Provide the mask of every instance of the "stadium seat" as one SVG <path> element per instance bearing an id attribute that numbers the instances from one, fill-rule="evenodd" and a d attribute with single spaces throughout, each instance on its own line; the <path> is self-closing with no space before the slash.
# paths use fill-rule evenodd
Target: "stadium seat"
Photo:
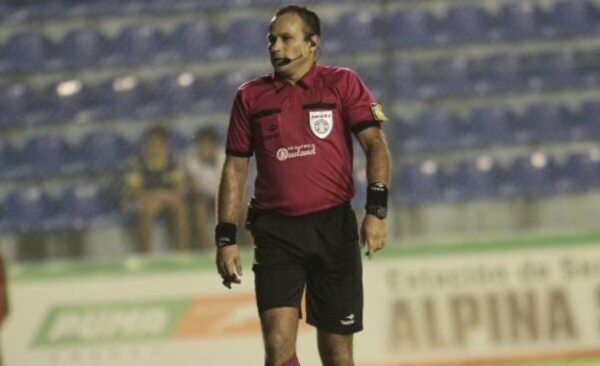
<path id="1" fill-rule="evenodd" d="M 81 141 L 79 149 L 81 161 L 84 165 L 84 169 L 88 171 L 94 171 L 105 172 L 112 169 L 114 170 L 122 167 L 125 159 L 130 153 L 126 140 L 121 136 L 113 132 L 104 130 L 91 132 L 85 135 Z"/>
<path id="2" fill-rule="evenodd" d="M 200 81 L 197 76 L 189 72 L 182 72 L 181 74 L 169 75 L 161 79 L 157 86 L 161 101 L 163 102 L 163 108 L 170 113 L 176 114 L 190 112 L 194 110 L 201 110 L 199 103 L 201 96 L 201 89 Z"/>
<path id="3" fill-rule="evenodd" d="M 578 118 L 582 123 L 584 127 L 584 138 L 589 139 L 595 139 L 600 138 L 600 99 L 598 100 L 593 100 L 587 101 L 581 106 L 580 111 Z"/>
<path id="4" fill-rule="evenodd" d="M 586 151 L 580 152 L 570 153 L 567 157 L 564 164 L 560 168 L 560 176 L 555 185 L 558 191 L 564 192 L 583 191 L 593 189 L 600 187 L 600 151 L 596 149 L 591 149 Z"/>
<path id="5" fill-rule="evenodd" d="M 437 27 L 435 18 L 430 12 L 416 9 L 403 9 L 396 12 L 391 15 L 391 34 L 394 44 L 402 46 L 411 46 L 422 45 L 434 42 L 436 38 Z"/>
<path id="6" fill-rule="evenodd" d="M 579 74 L 577 61 L 575 55 L 575 53 L 569 50 L 563 50 L 559 51 L 549 52 L 538 55 L 536 61 L 534 77 L 538 78 L 541 83 L 541 87 L 545 88 L 554 87 L 564 87 L 575 86 L 581 79 Z"/>
<path id="7" fill-rule="evenodd" d="M 454 95 L 469 94 L 473 92 L 473 85 L 469 73 L 470 68 L 466 57 L 456 56 L 458 57 L 443 58 L 435 60 L 432 65 L 431 75 L 427 83 L 431 88 L 432 95 Z"/>
<path id="8" fill-rule="evenodd" d="M 578 75 L 581 81 L 582 85 L 587 86 L 594 87 L 600 83 L 600 49 L 594 49 L 592 50 L 583 50 L 575 52 L 575 56 Z M 600 8 L 598 18 L 600 22 Z"/>
<path id="9" fill-rule="evenodd" d="M 473 133 L 478 144 L 483 147 L 488 146 L 507 144 L 513 142 L 512 129 L 516 115 L 509 109 L 501 106 L 493 105 L 486 105 L 474 108 L 469 115 Z"/>
<path id="10" fill-rule="evenodd" d="M 121 30 L 117 38 L 114 51 L 116 63 L 133 64 L 147 64 L 159 61 L 159 54 L 165 45 L 164 38 L 161 32 L 156 28 L 150 25 L 130 25 Z"/>
<path id="11" fill-rule="evenodd" d="M 82 80 L 76 79 L 71 79 L 52 84 L 48 88 L 47 92 L 48 100 L 47 110 L 50 120 L 57 122 L 65 122 L 74 119 L 81 119 L 86 117 L 84 113 L 90 106 L 90 96 L 86 86 Z"/>
<path id="12" fill-rule="evenodd" d="M 22 159 L 21 160 L 20 175 L 27 177 L 37 177 L 49 175 L 65 174 L 69 173 L 71 168 L 69 165 L 72 161 L 69 146 L 62 138 L 50 135 L 35 135 L 26 140 L 21 152 Z"/>
<path id="13" fill-rule="evenodd" d="M 211 53 L 214 47 L 217 46 L 217 41 L 215 31 L 211 25 L 206 21 L 199 20 L 192 22 L 188 22 L 180 24 L 176 27 L 173 36 L 173 40 L 176 51 L 186 59 L 194 60 L 201 59 L 205 59 L 211 56 Z"/>
<path id="14" fill-rule="evenodd" d="M 107 224 L 118 222 L 121 217 L 118 210 L 118 202 L 114 194 L 97 184 L 93 183 L 83 183 L 66 188 L 61 197 L 59 207 L 60 225 L 65 228 L 80 229 L 90 225 Z"/>
<path id="15" fill-rule="evenodd" d="M 66 66 L 71 67 L 87 67 L 96 65 L 102 63 L 102 59 L 108 54 L 108 41 L 104 35 L 96 30 L 88 29 L 76 29 L 68 32 L 64 37 L 62 41 L 62 57 Z"/>
<path id="16" fill-rule="evenodd" d="M 541 33 L 542 12 L 531 1 L 517 1 L 502 4 L 499 11 L 496 22 L 499 32 L 501 38 L 508 39 L 524 39 L 538 37 Z"/>
<path id="17" fill-rule="evenodd" d="M 395 90 L 397 97 L 405 99 L 413 99 L 419 96 L 418 92 L 421 82 L 416 65 L 410 61 L 402 59 L 394 63 L 392 73 L 393 74 Z"/>
<path id="18" fill-rule="evenodd" d="M 495 92 L 503 92 L 522 89 L 526 86 L 526 82 L 522 68 L 522 59 L 520 55 L 511 53 L 502 53 L 493 55 L 484 59 L 483 62 L 484 67 L 477 76 L 477 80 L 484 82 L 489 90 Z"/>
<path id="19" fill-rule="evenodd" d="M 562 34 L 567 35 L 591 32 L 597 26 L 595 17 L 595 10 L 594 6 L 590 1 L 584 0 L 575 1 L 569 0 L 560 0 L 555 3 L 550 15 L 551 24 L 550 28 L 552 29 L 554 34 Z"/>
<path id="20" fill-rule="evenodd" d="M 444 35 L 449 42 L 480 41 L 484 41 L 489 38 L 491 29 L 491 19 L 484 9 L 478 6 L 455 6 L 449 8 L 443 22 L 444 24 Z"/>
<path id="21" fill-rule="evenodd" d="M 382 39 L 379 16 L 376 12 L 365 10 L 357 11 L 353 10 L 341 14 L 335 22 L 330 32 L 330 36 L 324 40 L 324 49 L 329 52 L 354 52 L 364 50 L 372 50 L 379 49 L 382 45 L 381 41 Z"/>
<path id="22" fill-rule="evenodd" d="M 13 145 L 8 141 L 4 140 L 0 140 L 0 179 L 6 179 L 11 178 L 14 173 L 13 169 L 17 166 L 19 157 L 17 151 Z"/>
<path id="23" fill-rule="evenodd" d="M 228 28 L 225 41 L 227 48 L 226 53 L 235 56 L 256 56 L 261 55 L 266 57 L 268 54 L 268 40 L 267 42 L 268 25 L 264 19 L 244 18 L 233 20 Z"/>
<path id="24" fill-rule="evenodd" d="M 6 42 L 6 55 L 10 68 L 14 70 L 38 70 L 51 68 L 50 61 L 52 54 L 52 46 L 49 40 L 42 35 L 31 32 L 24 32 L 11 35 Z"/>
<path id="25" fill-rule="evenodd" d="M 498 163 L 490 157 L 486 156 L 481 156 L 476 159 L 472 159 L 460 160 L 455 166 L 449 179 L 453 198 L 460 201 L 481 198 L 492 198 L 496 196 L 498 192 L 499 174 Z"/>
<path id="26" fill-rule="evenodd" d="M 393 199 L 395 204 L 402 205 L 420 204 L 440 201 L 443 199 L 444 181 L 444 177 L 437 162 L 430 160 L 426 160 L 428 161 L 408 163 L 402 166 L 397 170 L 396 177 L 392 180 L 397 189 L 393 189 L 394 194 Z"/>
<path id="27" fill-rule="evenodd" d="M 442 150 L 457 147 L 458 143 L 457 128 L 458 120 L 457 116 L 450 112 L 445 110 L 435 109 L 427 109 L 418 116 L 413 137 L 422 141 L 416 145 L 426 150 Z"/>
<path id="28" fill-rule="evenodd" d="M 553 192 L 556 175 L 556 164 L 553 158 L 543 153 L 538 152 L 527 156 L 519 156 L 512 161 L 508 170 L 508 183 L 511 187 L 510 191 L 518 196 L 531 197 L 539 197 Z"/>
<path id="29" fill-rule="evenodd" d="M 530 136 L 532 141 L 540 143 L 564 140 L 568 138 L 569 114 L 567 110 L 563 105 L 544 102 L 536 102 L 526 107 L 524 118 L 524 127 Z"/>
<path id="30" fill-rule="evenodd" d="M 51 201 L 42 189 L 38 187 L 30 187 L 26 188 L 14 189 L 8 193 L 5 202 L 5 212 L 11 213 L 6 216 L 6 230 L 13 232 L 20 232 L 46 230 L 52 228 L 52 223 L 51 218 L 53 213 Z"/>
<path id="31" fill-rule="evenodd" d="M 133 75 L 124 75 L 104 82 L 101 87 L 101 97 L 103 110 L 101 113 L 105 118 L 128 117 L 134 117 L 143 115 L 144 104 L 147 102 L 149 94 L 145 87 L 137 77 Z"/>
<path id="32" fill-rule="evenodd" d="M 0 128 L 20 125 L 26 121 L 26 116 L 30 109 L 29 103 L 32 97 L 29 89 L 23 84 L 15 84 L 13 85 L 0 87 Z"/>

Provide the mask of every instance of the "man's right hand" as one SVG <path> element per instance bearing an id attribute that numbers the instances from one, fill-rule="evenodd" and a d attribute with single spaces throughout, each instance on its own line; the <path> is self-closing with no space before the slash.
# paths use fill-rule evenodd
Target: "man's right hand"
<path id="1" fill-rule="evenodd" d="M 232 283 L 239 284 L 241 283 L 242 269 L 239 246 L 236 244 L 232 245 L 228 245 L 223 247 L 217 248 L 216 261 L 217 269 L 223 280 L 223 285 L 230 289 Z"/>

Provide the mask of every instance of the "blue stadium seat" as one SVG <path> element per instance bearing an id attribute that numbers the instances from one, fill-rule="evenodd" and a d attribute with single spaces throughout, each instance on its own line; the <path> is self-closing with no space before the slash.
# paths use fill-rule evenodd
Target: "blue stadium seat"
<path id="1" fill-rule="evenodd" d="M 21 164 L 20 175 L 27 177 L 37 177 L 49 175 L 64 174 L 69 173 L 71 168 L 69 165 L 72 161 L 69 146 L 62 138 L 50 135 L 35 135 L 26 140 L 24 146 L 21 151 Z"/>
<path id="2" fill-rule="evenodd" d="M 575 52 L 577 71 L 582 84 L 586 86 L 594 87 L 600 83 L 600 49 L 594 49 L 590 51 L 584 50 Z M 600 22 L 600 13 L 598 16 Z"/>
<path id="3" fill-rule="evenodd" d="M 365 10 L 357 11 L 353 10 L 342 13 L 335 22 L 329 33 L 330 36 L 324 40 L 324 49 L 329 52 L 333 52 L 342 51 L 342 52 L 379 49 L 381 46 L 382 35 L 380 25 L 381 23 L 380 18 L 376 12 Z"/>
<path id="4" fill-rule="evenodd" d="M 8 141 L 0 140 L 0 179 L 6 179 L 11 178 L 14 173 L 14 168 L 18 165 L 19 159 L 18 152 L 12 144 Z"/>
<path id="5" fill-rule="evenodd" d="M 600 150 L 589 150 L 587 151 L 571 153 L 566 157 L 565 163 L 561 166 L 560 177 L 556 183 L 557 189 L 563 192 L 583 191 L 593 189 L 600 187 Z"/>
<path id="6" fill-rule="evenodd" d="M 393 189 L 394 194 L 393 199 L 395 204 L 402 205 L 407 205 L 429 203 L 443 200 L 444 182 L 445 178 L 437 162 L 430 160 L 421 162 L 407 163 L 396 170 L 396 177 L 392 180 L 397 189 Z"/>
<path id="7" fill-rule="evenodd" d="M 233 20 L 228 29 L 226 37 L 227 53 L 239 56 L 254 56 L 261 55 L 266 57 L 268 54 L 268 40 L 267 42 L 268 25 L 264 19 L 244 18 Z"/>
<path id="8" fill-rule="evenodd" d="M 90 102 L 90 95 L 87 87 L 82 80 L 76 79 L 71 79 L 52 84 L 48 87 L 47 94 L 48 97 L 46 106 L 49 118 L 53 121 L 58 122 L 65 122 L 74 119 L 81 119 L 86 117 L 83 112 L 87 110 L 91 107 Z"/>
<path id="9" fill-rule="evenodd" d="M 20 232 L 46 230 L 52 228 L 51 217 L 53 213 L 51 201 L 42 189 L 38 187 L 29 187 L 25 188 L 15 189 L 9 192 L 5 200 L 5 212 L 7 212 L 6 219 L 6 230 L 13 232 Z"/>
<path id="10" fill-rule="evenodd" d="M 35 70 L 51 68 L 50 61 L 52 54 L 52 46 L 49 40 L 42 35 L 31 32 L 24 32 L 11 35 L 6 42 L 6 56 L 8 60 L 9 67 L 15 70 Z"/>
<path id="11" fill-rule="evenodd" d="M 31 93 L 27 86 L 23 84 L 15 84 L 13 85 L 0 87 L 0 128 L 20 125 L 26 121 L 26 116 L 30 109 Z"/>
<path id="12" fill-rule="evenodd" d="M 584 102 L 580 109 L 579 118 L 582 122 L 584 126 L 584 135 L 586 139 L 591 139 L 600 138 L 600 100 L 592 100 Z"/>
<path id="13" fill-rule="evenodd" d="M 114 50 L 115 53 L 116 63 L 135 64 L 147 64 L 159 61 L 159 55 L 166 45 L 163 35 L 158 29 L 150 25 L 130 25 L 121 30 L 117 38 Z"/>
<path id="14" fill-rule="evenodd" d="M 538 78 L 541 83 L 538 87 L 546 88 L 553 87 L 560 87 L 575 86 L 582 78 L 579 73 L 576 57 L 574 52 L 567 50 L 562 50 L 540 54 L 536 63 L 534 77 Z"/>
<path id="15" fill-rule="evenodd" d="M 85 169 L 95 171 L 102 171 L 113 170 L 121 168 L 125 159 L 130 153 L 127 141 L 121 136 L 114 132 L 102 130 L 91 132 L 85 135 L 81 141 L 79 150 L 81 159 Z"/>
<path id="16" fill-rule="evenodd" d="M 392 74 L 393 74 L 395 90 L 397 97 L 405 99 L 413 99 L 418 97 L 419 88 L 421 84 L 421 82 L 417 68 L 413 62 L 406 60 L 399 60 L 394 63 Z"/>
<path id="17" fill-rule="evenodd" d="M 418 116 L 415 128 L 415 133 L 413 137 L 421 140 L 420 145 L 423 149 L 430 150 L 441 150 L 458 147 L 458 136 L 457 125 L 459 122 L 457 116 L 449 111 L 437 109 L 427 109 Z"/>
<path id="18" fill-rule="evenodd" d="M 472 159 L 460 160 L 455 166 L 449 179 L 452 192 L 453 198 L 459 200 L 467 200 L 481 198 L 494 198 L 498 193 L 498 184 L 500 179 L 499 166 L 495 160 L 487 156 L 481 156 L 476 159 Z"/>
<path id="19" fill-rule="evenodd" d="M 470 114 L 470 120 L 473 132 L 478 143 L 482 146 L 508 144 L 513 141 L 512 129 L 514 125 L 516 116 L 514 112 L 507 108 L 495 105 L 487 105 L 474 108 Z"/>
<path id="20" fill-rule="evenodd" d="M 565 106 L 558 104 L 554 104 L 546 102 L 536 102 L 526 107 L 523 124 L 534 142 L 547 142 L 564 140 L 568 138 L 569 134 L 568 128 L 570 116 Z"/>
<path id="21" fill-rule="evenodd" d="M 541 32 L 542 13 L 538 7 L 534 6 L 532 2 L 526 1 L 517 1 L 506 3 L 501 5 L 497 19 L 497 25 L 501 37 L 505 39 L 518 39 L 533 38 L 539 36 Z"/>
<path id="22" fill-rule="evenodd" d="M 198 77 L 192 73 L 188 72 L 183 72 L 179 74 L 167 76 L 161 79 L 157 86 L 160 90 L 158 92 L 163 103 L 163 108 L 167 111 L 174 114 L 190 112 L 194 110 L 202 111 L 199 101 L 201 97 L 201 86 Z"/>
<path id="23" fill-rule="evenodd" d="M 126 117 L 137 117 L 143 115 L 144 105 L 150 97 L 148 92 L 145 87 L 137 77 L 133 75 L 124 75 L 104 82 L 101 88 L 101 94 L 100 98 L 102 102 L 103 111 L 101 113 L 105 118 Z"/>
<path id="24" fill-rule="evenodd" d="M 393 41 L 396 45 L 405 46 L 411 46 L 427 44 L 435 41 L 437 32 L 437 26 L 435 17 L 429 11 L 414 9 L 402 9 L 392 14 L 391 19 L 391 33 Z"/>
<path id="25" fill-rule="evenodd" d="M 217 44 L 217 38 L 216 33 L 211 24 L 205 21 L 199 20 L 198 21 L 182 23 L 177 26 L 174 31 L 173 38 L 174 45 L 177 52 L 187 59 L 193 60 L 198 59 L 205 59 L 209 57 L 213 49 Z"/>
<path id="26" fill-rule="evenodd" d="M 110 191 L 95 183 L 85 183 L 66 188 L 62 195 L 59 206 L 60 218 L 60 222 L 62 227 L 74 229 L 80 229 L 92 225 L 104 225 L 118 222 L 121 218 L 118 208 L 118 201 L 115 196 Z"/>
<path id="27" fill-rule="evenodd" d="M 484 67 L 477 79 L 485 83 L 490 91 L 499 92 L 504 92 L 512 90 L 518 90 L 524 88 L 526 84 L 525 74 L 523 70 L 521 55 L 510 53 L 503 53 L 501 54 L 496 54 L 484 59 L 483 63 Z"/>
<path id="28" fill-rule="evenodd" d="M 596 10 L 591 2 L 586 0 L 573 1 L 571 0 L 559 0 L 554 6 L 551 12 L 550 17 L 551 24 L 550 27 L 555 33 L 562 34 L 571 34 L 586 33 L 594 30 L 597 25 L 595 16 Z"/>
<path id="29" fill-rule="evenodd" d="M 466 57 L 456 56 L 458 57 L 443 58 L 435 60 L 432 65 L 431 75 L 427 83 L 432 88 L 430 92 L 434 95 L 451 95 L 468 94 L 473 92 L 473 84 L 471 78 L 469 64 Z"/>
<path id="30" fill-rule="evenodd" d="M 476 41 L 484 41 L 489 38 L 491 30 L 491 17 L 484 9 L 478 6 L 456 6 L 449 8 L 444 20 L 444 36 L 451 42 Z"/>
<path id="31" fill-rule="evenodd" d="M 509 184 L 513 193 L 518 196 L 533 197 L 539 197 L 553 192 L 555 180 L 557 173 L 557 168 L 556 163 L 552 157 L 542 153 L 535 153 L 529 156 L 519 156 L 513 160 L 508 170 L 508 176 Z"/>
<path id="32" fill-rule="evenodd" d="M 108 41 L 104 35 L 96 30 L 88 29 L 76 29 L 68 32 L 64 37 L 62 41 L 62 57 L 66 66 L 71 67 L 87 67 L 101 64 L 104 57 L 106 57 L 109 51 L 108 46 Z"/>

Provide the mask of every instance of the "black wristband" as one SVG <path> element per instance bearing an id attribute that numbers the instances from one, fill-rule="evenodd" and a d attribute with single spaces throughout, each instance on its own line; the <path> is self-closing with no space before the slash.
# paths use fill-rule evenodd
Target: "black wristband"
<path id="1" fill-rule="evenodd" d="M 388 202 L 388 188 L 382 183 L 373 183 L 369 184 L 367 188 L 367 192 L 366 207 L 372 206 L 385 207 L 387 208 Z"/>
<path id="2" fill-rule="evenodd" d="M 218 223 L 215 228 L 215 241 L 217 247 L 222 247 L 236 244 L 237 242 L 236 236 L 237 228 L 236 224 L 228 223 Z"/>

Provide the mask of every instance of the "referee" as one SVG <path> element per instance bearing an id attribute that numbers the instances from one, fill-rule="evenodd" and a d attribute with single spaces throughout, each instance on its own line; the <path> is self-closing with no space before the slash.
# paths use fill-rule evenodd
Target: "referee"
<path id="1" fill-rule="evenodd" d="M 360 244 L 368 246 L 368 257 L 385 245 L 390 156 L 380 125 L 386 117 L 361 79 L 351 69 L 323 66 L 316 63 L 316 55 L 320 45 L 320 19 L 315 12 L 299 5 L 289 5 L 279 9 L 271 21 L 267 38 L 270 58 L 274 70 L 272 74 L 246 82 L 238 89 L 232 108 L 227 138 L 226 155 L 218 196 L 218 222 L 215 232 L 217 250 L 216 265 L 226 287 L 240 282 L 242 271 L 236 230 L 250 157 L 255 153 L 258 173 L 255 183 L 255 197 L 248 212 L 248 224 L 255 241 L 254 266 L 255 288 L 265 347 L 265 366 L 299 365 L 295 347 L 302 295 L 306 288 L 307 322 L 318 329 L 318 347 L 323 364 L 330 366 L 353 365 L 353 333 L 362 330 L 363 295 L 359 232 L 355 215 L 349 204 L 355 192 L 352 177 L 352 133 L 357 138 L 366 155 L 368 183 L 366 214 L 362 222 Z"/>

